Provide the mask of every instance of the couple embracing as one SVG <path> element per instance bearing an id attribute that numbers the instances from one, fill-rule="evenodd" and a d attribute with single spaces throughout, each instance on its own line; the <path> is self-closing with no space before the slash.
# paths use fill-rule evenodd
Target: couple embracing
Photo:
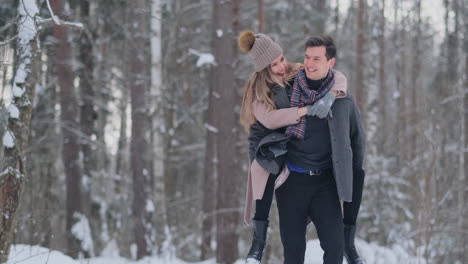
<path id="1" fill-rule="evenodd" d="M 304 264 L 306 244 L 306 227 L 311 221 L 316 228 L 321 247 L 324 251 L 323 260 L 325 264 L 341 264 L 345 255 L 349 264 L 361 264 L 365 263 L 356 250 L 354 243 L 357 219 L 362 197 L 364 181 L 363 161 L 365 146 L 365 140 L 362 125 L 355 101 L 347 91 L 347 79 L 342 73 L 333 69 L 336 59 L 336 47 L 332 38 L 328 36 L 313 36 L 305 42 L 304 64 L 288 62 L 284 56 L 282 47 L 266 35 L 245 31 L 240 34 L 238 41 L 240 49 L 251 57 L 255 70 L 248 82 L 244 91 L 241 112 L 241 122 L 249 133 L 249 144 L 250 166 L 247 185 L 246 206 L 244 220 L 248 223 L 252 222 L 254 231 L 251 248 L 247 256 L 247 263 L 260 263 L 266 241 L 269 214 L 274 192 L 276 195 L 280 228 L 280 234 L 284 252 L 284 264 Z M 255 213 L 251 221 L 251 202 L 255 200 Z"/>

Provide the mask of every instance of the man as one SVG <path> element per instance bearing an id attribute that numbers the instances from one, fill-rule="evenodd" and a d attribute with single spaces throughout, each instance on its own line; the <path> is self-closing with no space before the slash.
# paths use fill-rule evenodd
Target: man
<path id="1" fill-rule="evenodd" d="M 345 203 L 345 211 L 348 210 L 348 215 L 356 216 L 359 209 L 364 174 L 362 168 L 365 143 L 362 126 L 356 104 L 350 95 L 336 101 L 332 93 L 327 93 L 322 101 L 331 106 L 330 115 L 325 119 L 321 119 L 316 116 L 308 115 L 299 124 L 288 127 L 286 134 L 292 136 L 288 146 L 286 161 L 288 168 L 291 172 L 286 182 L 276 190 L 277 202 L 280 221 L 280 233 L 284 250 L 285 264 L 299 264 L 304 262 L 307 218 L 310 217 L 316 228 L 321 246 L 324 251 L 323 259 L 325 264 L 342 263 L 343 255 L 345 248 L 343 237 L 345 231 L 341 209 L 340 200 L 353 203 Z M 306 50 L 304 60 L 304 69 L 298 73 L 293 87 L 289 89 L 291 106 L 303 106 L 320 94 L 325 93 L 334 82 L 334 74 L 330 70 L 336 62 L 336 48 L 332 38 L 327 36 L 320 36 L 309 39 L 306 44 Z M 362 263 L 354 248 L 354 234 L 353 232 L 352 245 L 348 244 L 356 255 L 348 259 L 348 263 Z M 353 181 L 353 172 L 360 175 L 361 180 Z M 353 185 L 361 189 L 353 195 Z M 312 104 L 311 111 L 315 108 Z"/>

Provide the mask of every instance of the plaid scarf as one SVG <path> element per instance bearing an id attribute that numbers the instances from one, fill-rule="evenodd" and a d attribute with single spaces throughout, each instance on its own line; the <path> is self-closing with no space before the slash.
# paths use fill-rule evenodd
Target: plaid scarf
<path id="1" fill-rule="evenodd" d="M 335 73 L 330 69 L 325 79 L 321 85 L 316 91 L 308 88 L 307 79 L 305 72 L 305 70 L 300 70 L 294 80 L 290 102 L 290 107 L 302 107 L 313 103 L 317 101 L 323 97 L 330 91 L 335 82 Z M 286 131 L 286 135 L 290 136 L 294 136 L 300 139 L 304 138 L 306 123 L 306 118 L 303 117 L 297 124 L 289 126 Z"/>

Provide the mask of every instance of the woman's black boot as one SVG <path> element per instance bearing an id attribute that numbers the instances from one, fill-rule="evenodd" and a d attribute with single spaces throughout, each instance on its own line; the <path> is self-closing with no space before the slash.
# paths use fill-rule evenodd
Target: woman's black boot
<path id="1" fill-rule="evenodd" d="M 253 228 L 254 228 L 252 244 L 246 259 L 246 263 L 249 264 L 260 263 L 263 255 L 263 251 L 266 244 L 266 240 L 268 224 L 269 222 L 267 221 L 253 220 Z"/>
<path id="2" fill-rule="evenodd" d="M 349 264 L 365 264 L 365 261 L 359 255 L 356 249 L 354 242 L 355 241 L 356 225 L 346 225 L 345 223 L 344 228 L 344 236 L 345 244 L 344 255 L 348 263 Z"/>

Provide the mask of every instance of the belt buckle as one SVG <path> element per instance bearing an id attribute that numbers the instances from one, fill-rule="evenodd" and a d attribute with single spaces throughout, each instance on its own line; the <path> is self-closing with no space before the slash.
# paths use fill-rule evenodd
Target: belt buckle
<path id="1" fill-rule="evenodd" d="M 314 176 L 322 174 L 320 173 L 322 172 L 318 169 L 314 170 L 310 170 L 309 172 L 309 175 Z"/>

